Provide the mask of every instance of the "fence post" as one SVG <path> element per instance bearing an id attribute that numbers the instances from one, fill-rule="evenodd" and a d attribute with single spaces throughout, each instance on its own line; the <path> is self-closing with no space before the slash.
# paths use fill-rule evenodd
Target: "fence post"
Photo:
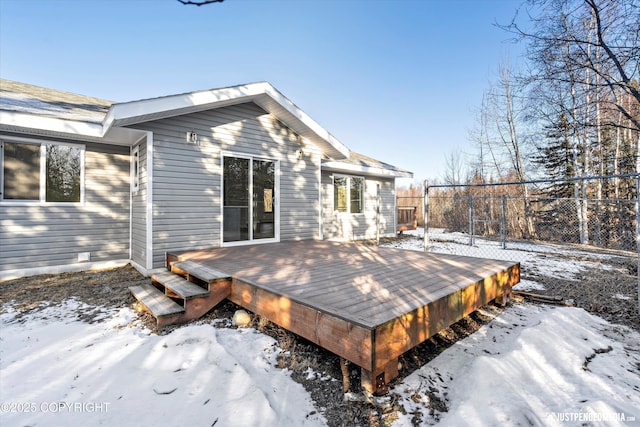
<path id="1" fill-rule="evenodd" d="M 472 246 L 474 245 L 474 215 L 473 196 L 469 194 L 468 198 L 469 210 L 469 245 Z"/>
<path id="2" fill-rule="evenodd" d="M 380 185 L 378 182 L 377 186 L 376 201 L 376 245 L 379 246 L 380 242 L 380 226 L 381 200 L 381 196 Z M 396 211 L 397 213 L 397 209 L 396 207 Z"/>
<path id="3" fill-rule="evenodd" d="M 507 235 L 507 228 L 508 224 L 507 219 L 507 202 L 506 195 L 502 195 L 502 217 L 501 219 L 502 249 L 506 249 Z"/>
<path id="4" fill-rule="evenodd" d="M 636 224 L 636 247 L 638 258 L 638 268 L 637 272 L 638 278 L 638 311 L 640 315 L 640 175 L 636 179 L 636 198 L 635 202 Z"/>
<path id="5" fill-rule="evenodd" d="M 423 195 L 423 236 L 424 252 L 428 252 L 429 242 L 428 230 L 429 226 L 428 214 L 429 202 L 429 189 L 428 180 L 424 180 Z"/>

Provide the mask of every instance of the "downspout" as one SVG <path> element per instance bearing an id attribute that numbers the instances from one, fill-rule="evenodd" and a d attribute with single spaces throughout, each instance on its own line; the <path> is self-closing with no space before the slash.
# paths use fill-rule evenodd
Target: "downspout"
<path id="1" fill-rule="evenodd" d="M 146 266 L 147 272 L 153 269 L 153 187 L 153 145 L 153 132 L 147 130 L 147 146 L 146 161 L 147 177 L 146 200 Z"/>

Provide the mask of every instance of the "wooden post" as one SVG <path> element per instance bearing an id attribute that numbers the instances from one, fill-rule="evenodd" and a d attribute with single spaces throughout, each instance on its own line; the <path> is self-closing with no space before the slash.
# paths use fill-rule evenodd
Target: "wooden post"
<path id="1" fill-rule="evenodd" d="M 373 394 L 378 396 L 386 394 L 389 392 L 389 383 L 399 375 L 398 364 L 398 358 L 394 358 L 382 368 L 372 372 L 362 368 L 361 371 L 361 385 L 364 389 Z"/>

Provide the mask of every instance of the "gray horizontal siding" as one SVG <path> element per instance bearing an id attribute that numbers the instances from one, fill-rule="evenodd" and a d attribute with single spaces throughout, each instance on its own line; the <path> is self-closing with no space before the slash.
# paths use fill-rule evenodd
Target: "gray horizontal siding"
<path id="1" fill-rule="evenodd" d="M 319 176 L 320 160 L 317 150 L 312 146 L 305 148 L 306 156 L 300 161 L 295 153 L 300 147 L 300 137 L 255 104 L 249 103 L 215 110 L 190 114 L 131 126 L 135 128 L 154 132 L 153 211 L 154 268 L 164 265 L 164 252 L 176 249 L 219 246 L 221 241 L 221 159 L 222 151 L 280 160 L 280 240 L 317 238 L 319 234 Z M 186 143 L 186 132 L 195 131 L 199 137 L 199 145 Z"/>
<path id="2" fill-rule="evenodd" d="M 395 231 L 395 182 L 394 178 L 365 177 L 365 212 L 361 214 L 355 214 L 339 213 L 334 211 L 333 201 L 334 195 L 332 173 L 325 170 L 322 174 L 322 182 L 323 236 L 326 239 L 351 240 L 362 239 L 376 238 L 376 221 L 377 185 L 380 184 L 381 207 L 380 214 L 380 235 L 393 235 Z"/>
<path id="3" fill-rule="evenodd" d="M 4 204 L 0 205 L 0 271 L 77 264 L 79 252 L 91 252 L 91 262 L 129 259 L 129 148 L 86 143 L 85 148 L 85 200 L 83 205 L 18 205 Z"/>

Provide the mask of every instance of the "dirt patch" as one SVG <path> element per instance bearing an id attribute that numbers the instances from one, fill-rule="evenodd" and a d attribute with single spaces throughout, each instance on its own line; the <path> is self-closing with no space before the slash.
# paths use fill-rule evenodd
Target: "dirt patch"
<path id="1" fill-rule="evenodd" d="M 607 320 L 612 323 L 625 325 L 640 331 L 640 317 L 638 313 L 638 295 L 637 260 L 623 257 L 613 257 L 607 259 L 602 268 L 587 268 L 583 271 L 576 274 L 575 280 L 569 280 L 540 275 L 524 274 L 522 278 L 530 280 L 543 284 L 546 289 L 533 291 L 538 294 L 561 297 L 565 300 L 571 300 L 576 307 L 582 308 Z"/>
<path id="2" fill-rule="evenodd" d="M 0 283 L 0 314 L 5 310 L 4 303 L 11 302 L 19 317 L 26 315 L 34 311 L 41 310 L 51 305 L 55 305 L 69 298 L 74 298 L 88 305 L 115 308 L 127 306 L 133 304 L 133 298 L 128 290 L 129 286 L 145 283 L 149 281 L 130 265 L 120 268 L 81 272 L 76 272 L 53 275 L 41 275 L 28 277 Z M 86 321 L 93 321 L 94 317 L 87 313 Z"/>

